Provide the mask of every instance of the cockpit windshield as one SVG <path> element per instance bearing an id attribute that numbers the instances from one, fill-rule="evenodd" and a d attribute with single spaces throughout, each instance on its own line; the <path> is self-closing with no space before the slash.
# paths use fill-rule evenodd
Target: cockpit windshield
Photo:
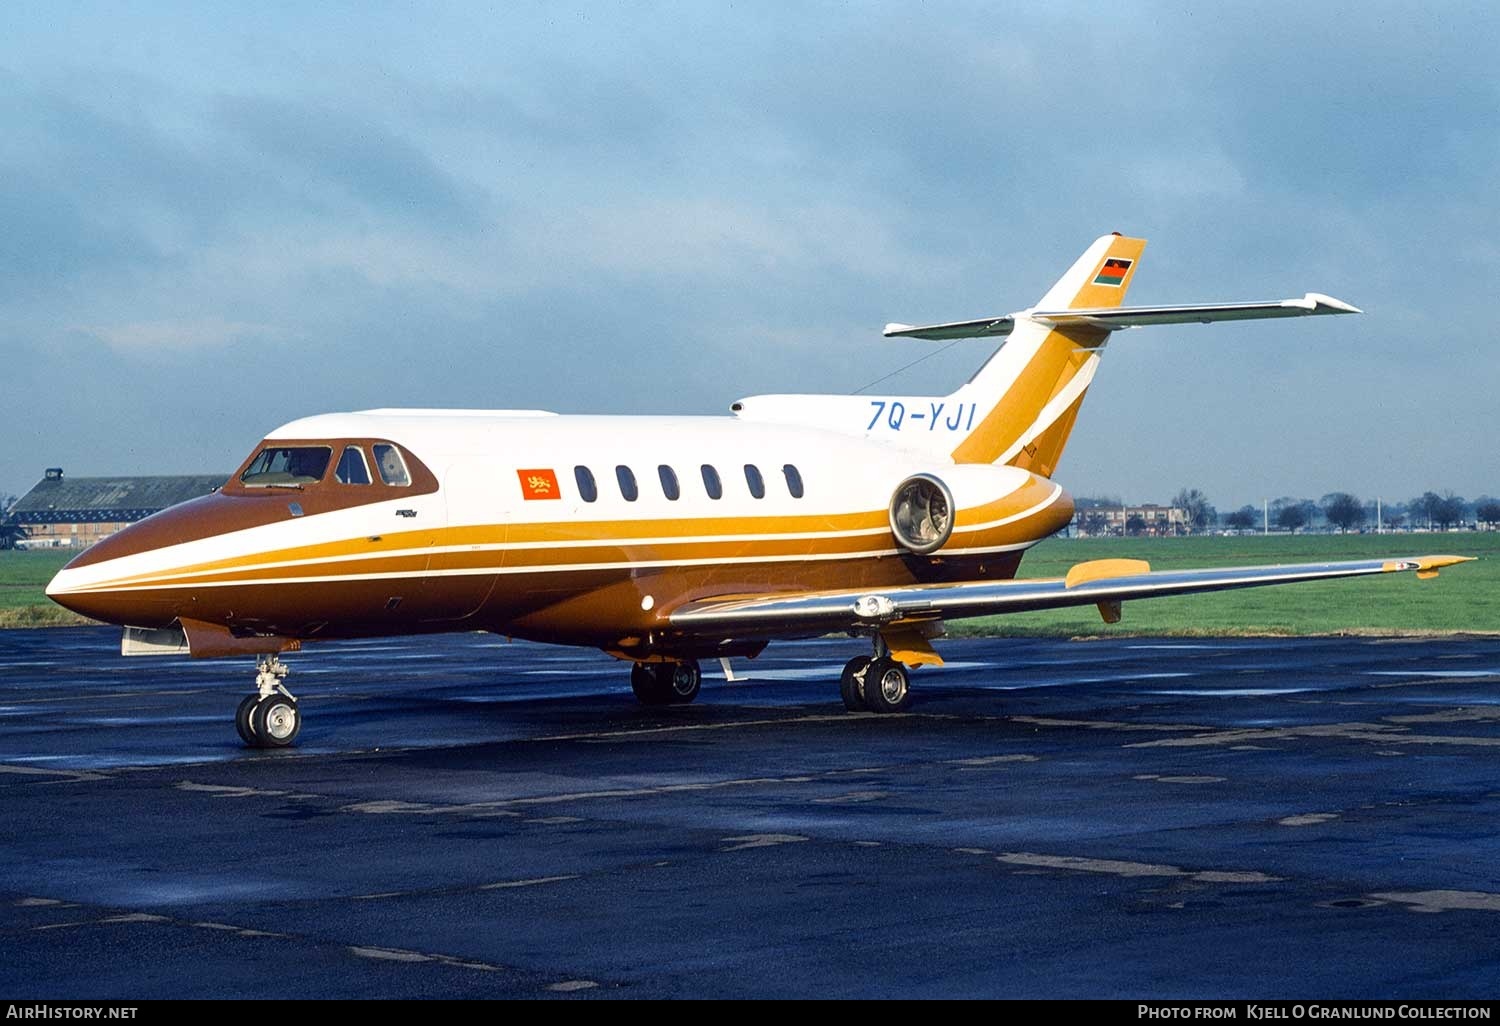
<path id="1" fill-rule="evenodd" d="M 342 484 L 368 485 L 372 482 L 362 450 L 357 445 L 349 445 L 344 448 L 335 473 L 335 479 Z"/>
<path id="2" fill-rule="evenodd" d="M 385 484 L 404 487 L 411 485 L 411 479 L 400 452 L 395 446 L 388 444 L 376 444 L 373 448 L 381 477 Z"/>
<path id="3" fill-rule="evenodd" d="M 241 483 L 248 487 L 294 487 L 318 482 L 323 478 L 331 458 L 331 448 L 324 446 L 294 446 L 284 447 L 268 446 L 260 451 L 240 477 Z"/>

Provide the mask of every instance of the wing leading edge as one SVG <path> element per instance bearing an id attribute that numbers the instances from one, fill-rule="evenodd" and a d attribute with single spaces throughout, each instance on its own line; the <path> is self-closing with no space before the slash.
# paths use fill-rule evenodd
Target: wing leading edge
<path id="1" fill-rule="evenodd" d="M 1422 578 L 1436 576 L 1440 568 L 1468 561 L 1474 557 L 1435 555 L 1408 558 L 1189 570 L 1149 571 L 1141 561 L 1106 561 L 1080 564 L 1064 578 L 963 583 L 709 599 L 684 604 L 669 615 L 672 626 L 691 632 L 763 635 L 792 632 L 878 629 L 894 623 L 951 619 L 1074 606 L 1097 605 L 1107 622 L 1118 620 L 1119 604 L 1124 600 L 1412 571 Z"/>

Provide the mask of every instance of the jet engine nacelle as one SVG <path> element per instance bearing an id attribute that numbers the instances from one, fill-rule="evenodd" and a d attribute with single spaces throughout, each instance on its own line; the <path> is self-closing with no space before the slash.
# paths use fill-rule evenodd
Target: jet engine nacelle
<path id="1" fill-rule="evenodd" d="M 941 549 L 951 536 L 958 511 L 986 506 L 1014 493 L 1034 479 L 1032 474 L 1014 467 L 986 465 L 952 465 L 909 475 L 894 490 L 889 505 L 889 521 L 894 538 L 900 548 L 917 555 L 928 555 Z"/>
<path id="2" fill-rule="evenodd" d="M 924 555 L 938 550 L 951 536 L 956 510 L 952 492 L 944 482 L 934 475 L 923 473 L 909 476 L 896 487 L 889 506 L 889 518 L 892 531 L 899 545 L 914 554 Z"/>

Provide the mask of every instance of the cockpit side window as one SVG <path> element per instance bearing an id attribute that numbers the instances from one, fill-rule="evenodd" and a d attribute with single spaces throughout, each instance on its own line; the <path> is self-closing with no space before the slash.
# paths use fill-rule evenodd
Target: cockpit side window
<path id="1" fill-rule="evenodd" d="M 335 472 L 335 479 L 342 484 L 367 485 L 371 484 L 371 479 L 363 451 L 357 446 L 350 445 L 345 447 Z"/>
<path id="2" fill-rule="evenodd" d="M 241 483 L 248 487 L 294 487 L 318 482 L 322 479 L 331 460 L 332 448 L 325 446 L 268 446 L 260 451 L 240 477 Z"/>
<path id="3" fill-rule="evenodd" d="M 392 444 L 374 444 L 373 450 L 380 477 L 385 484 L 395 486 L 410 486 L 411 480 L 400 451 Z"/>

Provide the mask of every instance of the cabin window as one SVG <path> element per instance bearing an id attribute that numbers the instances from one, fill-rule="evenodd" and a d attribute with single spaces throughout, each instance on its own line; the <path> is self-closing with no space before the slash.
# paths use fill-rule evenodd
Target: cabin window
<path id="1" fill-rule="evenodd" d="M 762 499 L 765 495 L 765 487 L 763 478 L 758 468 L 752 464 L 746 464 L 744 468 L 746 481 L 752 496 L 757 499 Z"/>
<path id="2" fill-rule="evenodd" d="M 668 500 L 675 501 L 680 498 L 680 489 L 678 480 L 674 470 L 669 465 L 659 465 L 658 472 L 663 493 Z"/>
<path id="3" fill-rule="evenodd" d="M 359 447 L 351 445 L 344 448 L 335 472 L 335 478 L 341 484 L 370 485 L 372 481 L 363 452 Z"/>
<path id="4" fill-rule="evenodd" d="M 782 467 L 790 495 L 798 500 L 804 496 L 804 487 L 800 473 L 794 465 L 788 463 Z"/>
<path id="5" fill-rule="evenodd" d="M 250 487 L 299 486 L 317 482 L 322 479 L 331 459 L 331 448 L 326 446 L 279 447 L 271 446 L 261 450 L 241 476 L 241 483 Z"/>
<path id="6" fill-rule="evenodd" d="M 373 450 L 379 474 L 385 484 L 393 486 L 410 486 L 411 480 L 400 451 L 392 444 L 375 444 Z"/>
<path id="7" fill-rule="evenodd" d="M 634 502 L 638 497 L 639 492 L 635 476 L 628 466 L 620 465 L 616 467 L 617 480 L 622 497 L 627 501 Z"/>
<path id="8" fill-rule="evenodd" d="M 593 475 L 590 469 L 581 465 L 575 467 L 574 474 L 580 497 L 587 503 L 592 503 L 597 500 L 598 494 L 596 483 Z"/>
<path id="9" fill-rule="evenodd" d="M 715 467 L 706 464 L 701 466 L 701 473 L 706 493 L 710 499 L 717 500 L 721 499 L 723 492 L 721 480 Z"/>

